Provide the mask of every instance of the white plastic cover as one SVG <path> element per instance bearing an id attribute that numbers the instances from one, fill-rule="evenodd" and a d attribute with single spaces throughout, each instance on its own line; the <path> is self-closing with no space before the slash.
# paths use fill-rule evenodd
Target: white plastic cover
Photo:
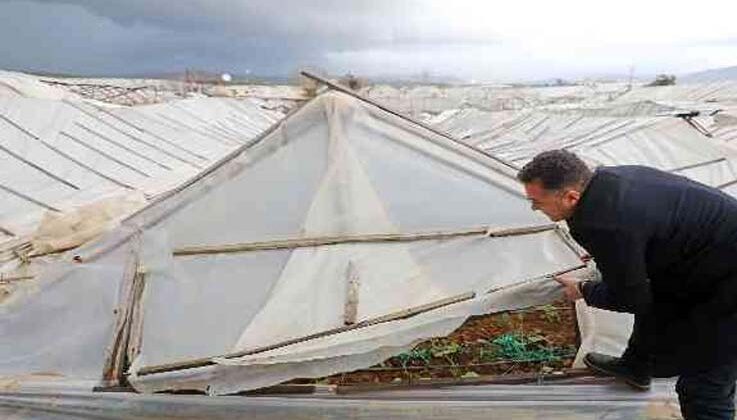
<path id="1" fill-rule="evenodd" d="M 13 283 L 12 292 L 0 301 L 0 367 L 0 379 L 22 381 L 40 377 L 62 378 L 68 381 L 89 381 L 91 386 L 101 381 L 103 366 L 113 332 L 119 300 L 120 287 L 125 276 L 130 273 L 133 252 L 132 243 L 121 247 L 92 263 L 81 265 L 69 262 L 56 261 L 41 268 L 36 278 Z"/>
<path id="2" fill-rule="evenodd" d="M 319 394 L 295 396 L 238 396 L 214 398 L 200 395 L 145 395 L 125 393 L 95 393 L 39 386 L 0 392 L 0 417 L 16 419 L 50 420 L 120 418 L 135 420 L 166 419 L 222 419 L 245 418 L 259 420 L 326 418 L 375 419 L 453 419 L 476 420 L 495 418 L 510 420 L 544 419 L 549 420 L 586 420 L 631 419 L 668 420 L 680 418 L 677 398 L 672 381 L 654 381 L 650 392 L 633 392 L 624 384 L 612 382 L 605 383 L 569 384 L 545 381 L 540 385 L 466 385 L 431 388 L 393 389 L 344 395 Z"/>
<path id="3" fill-rule="evenodd" d="M 581 341 L 573 366 L 575 368 L 584 368 L 583 359 L 588 352 L 596 352 L 619 357 L 624 351 L 631 333 L 634 319 L 632 314 L 613 312 L 590 307 L 582 300 L 577 300 L 576 305 L 576 315 L 580 333 Z"/>
<path id="4" fill-rule="evenodd" d="M 80 251 L 81 258 L 126 239 L 127 232 L 143 231 L 141 261 L 147 274 L 143 299 L 144 315 L 141 352 L 131 368 L 130 382 L 142 392 L 170 389 L 199 389 L 216 395 L 267 386 L 298 376 L 319 376 L 368 366 L 403 350 L 428 337 L 445 335 L 460 325 L 468 316 L 550 302 L 560 291 L 542 276 L 579 265 L 580 258 L 555 230 L 498 238 L 475 235 L 399 242 L 345 243 L 307 247 L 296 244 L 282 249 L 186 255 L 171 255 L 177 250 L 279 240 L 298 242 L 301 238 L 352 237 L 461 231 L 473 227 L 505 228 L 544 225 L 547 220 L 530 211 L 508 166 L 344 94 L 329 92 L 310 102 L 261 140 L 239 152 L 192 183 L 136 214 L 100 244 Z M 351 318 L 358 322 L 470 292 L 478 297 L 411 317 L 303 342 L 246 357 L 222 359 L 217 355 L 265 346 L 339 327 Z M 136 375 L 140 368 L 203 357 L 212 359 L 218 365 L 163 374 Z"/>
<path id="5" fill-rule="evenodd" d="M 279 113 L 264 110 L 249 102 L 230 99 L 193 99 L 173 103 L 132 108 L 103 106 L 89 101 L 49 99 L 0 95 L 0 198 L 4 204 L 0 212 L 0 230 L 20 236 L 32 233 L 45 212 L 63 213 L 106 197 L 128 194 L 156 196 L 182 183 L 265 130 L 283 116 Z"/>

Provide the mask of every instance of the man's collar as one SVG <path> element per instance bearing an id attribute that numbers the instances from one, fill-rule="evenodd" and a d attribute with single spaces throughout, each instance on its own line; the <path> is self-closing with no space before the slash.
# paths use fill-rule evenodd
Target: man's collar
<path id="1" fill-rule="evenodd" d="M 575 224 L 575 220 L 580 213 L 585 204 L 587 196 L 590 195 L 589 192 L 591 185 L 594 181 L 599 172 L 598 168 L 596 168 L 586 184 L 582 188 L 581 194 L 572 214 L 565 221 L 570 225 L 573 221 Z"/>

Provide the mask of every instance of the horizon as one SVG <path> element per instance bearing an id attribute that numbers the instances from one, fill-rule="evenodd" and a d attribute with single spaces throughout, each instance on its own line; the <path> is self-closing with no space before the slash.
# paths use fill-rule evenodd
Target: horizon
<path id="1" fill-rule="evenodd" d="M 370 79 L 409 78 L 447 79 L 483 83 L 512 83 L 559 79 L 570 80 L 605 78 L 646 80 L 658 74 L 682 75 L 737 65 L 737 28 L 731 22 L 737 3 L 711 0 L 693 9 L 662 0 L 645 3 L 625 0 L 603 12 L 584 0 L 566 0 L 553 4 L 522 0 L 512 3 L 459 0 L 451 3 L 439 0 L 359 0 L 351 2 L 324 0 L 307 3 L 296 0 L 288 0 L 277 5 L 264 1 L 208 0 L 130 0 L 124 3 L 95 0 L 0 0 L 0 69 L 32 73 L 75 75 L 79 77 L 132 77 L 183 72 L 187 69 L 280 79 L 293 77 L 301 68 L 332 75 L 352 74 Z"/>

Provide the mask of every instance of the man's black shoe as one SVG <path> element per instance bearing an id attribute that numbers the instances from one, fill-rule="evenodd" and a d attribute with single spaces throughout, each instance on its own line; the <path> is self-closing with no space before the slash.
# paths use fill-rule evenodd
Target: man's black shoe
<path id="1" fill-rule="evenodd" d="M 629 385 L 639 390 L 647 390 L 650 388 L 651 378 L 647 372 L 643 372 L 627 364 L 620 358 L 610 356 L 598 353 L 587 353 L 583 360 L 584 364 L 596 373 L 602 374 L 620 379 Z"/>

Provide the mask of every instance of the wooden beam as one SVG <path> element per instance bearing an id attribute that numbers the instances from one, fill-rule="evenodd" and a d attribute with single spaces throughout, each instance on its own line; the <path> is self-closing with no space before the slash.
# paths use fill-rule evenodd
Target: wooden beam
<path id="1" fill-rule="evenodd" d="M 223 355 L 143 367 L 138 370 L 137 375 L 142 376 L 216 365 L 215 359 L 231 359 L 265 352 L 303 342 L 388 322 L 405 319 L 446 306 L 470 300 L 476 297 L 475 291 L 462 294 L 415 307 L 409 308 L 346 326 L 339 327 L 302 337 L 292 339 L 253 349 L 236 352 Z M 487 293 L 495 292 L 537 281 L 552 279 L 556 276 L 585 267 L 584 264 L 549 274 L 532 278 L 491 289 Z"/>
<path id="2" fill-rule="evenodd" d="M 391 109 L 356 92 L 346 87 L 306 71 L 301 71 L 301 75 L 310 79 L 314 80 L 327 86 L 331 89 L 347 94 L 362 101 L 370 104 L 384 111 L 423 128 L 454 143 L 480 154 L 517 172 L 520 168 L 508 162 L 474 147 L 459 140 L 448 134 L 422 122 L 418 121 L 399 112 Z"/>
<path id="3" fill-rule="evenodd" d="M 240 155 L 251 148 L 260 144 L 267 138 L 282 128 L 287 120 L 302 109 L 315 98 L 291 109 L 286 116 L 279 120 L 274 122 L 274 124 L 246 143 L 241 145 L 216 162 L 178 186 L 158 195 L 149 202 L 148 205 L 130 215 L 120 222 L 120 225 L 124 225 L 130 221 L 138 217 L 144 212 L 151 211 L 150 209 L 191 187 L 201 180 L 209 176 Z M 87 254 L 77 254 L 72 257 L 72 261 L 79 263 L 83 263 L 92 261 L 116 249 L 128 241 L 134 234 L 134 233 L 124 235 L 117 240 L 111 242 L 102 247 Z M 137 229 L 144 229 L 149 228 L 157 224 L 166 217 L 171 214 L 170 210 L 143 224 Z M 163 114 L 158 116 L 165 117 Z"/>
<path id="4" fill-rule="evenodd" d="M 485 294 L 493 293 L 520 286 L 538 281 L 548 280 L 552 280 L 557 276 L 581 269 L 586 267 L 586 264 L 580 264 L 575 266 L 562 270 L 547 274 L 530 278 L 514 283 L 496 287 L 488 290 Z"/>
<path id="5" fill-rule="evenodd" d="M 121 299 L 114 310 L 116 317 L 110 346 L 106 350 L 106 354 L 102 376 L 107 384 L 119 384 L 124 375 L 127 359 L 133 313 L 138 305 L 142 290 L 145 284 L 145 272 L 139 264 L 138 255 L 131 254 L 129 258 L 123 280 Z"/>
<path id="6" fill-rule="evenodd" d="M 365 320 L 355 324 L 339 327 L 305 336 L 287 340 L 261 347 L 211 357 L 195 359 L 159 365 L 143 367 L 138 370 L 137 375 L 142 376 L 208 366 L 217 364 L 213 359 L 231 359 L 261 353 L 299 343 L 354 330 L 360 329 L 379 324 L 409 318 L 419 314 L 476 298 L 475 291 L 462 294 L 415 307 L 402 310 L 378 317 Z"/>
<path id="7" fill-rule="evenodd" d="M 737 179 L 730 181 L 716 186 L 715 188 L 720 189 L 722 189 L 728 187 L 732 185 L 737 184 Z"/>
<path id="8" fill-rule="evenodd" d="M 726 161 L 726 157 L 719 157 L 721 158 L 714 159 L 678 167 L 668 170 L 668 172 L 679 172 L 685 170 L 692 169 L 713 164 L 721 162 Z"/>
<path id="9" fill-rule="evenodd" d="M 503 237 L 533 234 L 556 229 L 556 224 L 546 224 L 542 225 L 495 229 L 486 226 L 464 229 L 456 231 L 415 233 L 398 233 L 334 236 L 295 238 L 280 240 L 205 246 L 198 246 L 178 248 L 173 251 L 174 256 L 202 255 L 259 251 L 268 250 L 289 249 L 353 243 L 371 243 L 408 242 L 446 239 L 467 236 L 484 235 L 490 237 Z"/>
<path id="10" fill-rule="evenodd" d="M 289 249 L 344 244 L 371 243 L 402 242 L 409 242 L 456 238 L 456 237 L 482 235 L 494 238 L 534 234 L 556 229 L 556 224 L 545 224 L 543 225 L 499 229 L 493 230 L 487 226 L 444 232 L 402 233 L 385 233 L 361 235 L 329 236 L 319 236 L 315 237 L 286 239 L 270 241 L 252 242 L 218 245 L 194 246 L 175 249 L 173 252 L 174 256 L 222 254 L 283 249 Z"/>
<path id="11" fill-rule="evenodd" d="M 0 275 L 0 284 L 9 284 L 17 281 L 30 280 L 34 278 L 35 277 L 31 275 L 19 276 L 5 276 L 1 274 Z"/>

